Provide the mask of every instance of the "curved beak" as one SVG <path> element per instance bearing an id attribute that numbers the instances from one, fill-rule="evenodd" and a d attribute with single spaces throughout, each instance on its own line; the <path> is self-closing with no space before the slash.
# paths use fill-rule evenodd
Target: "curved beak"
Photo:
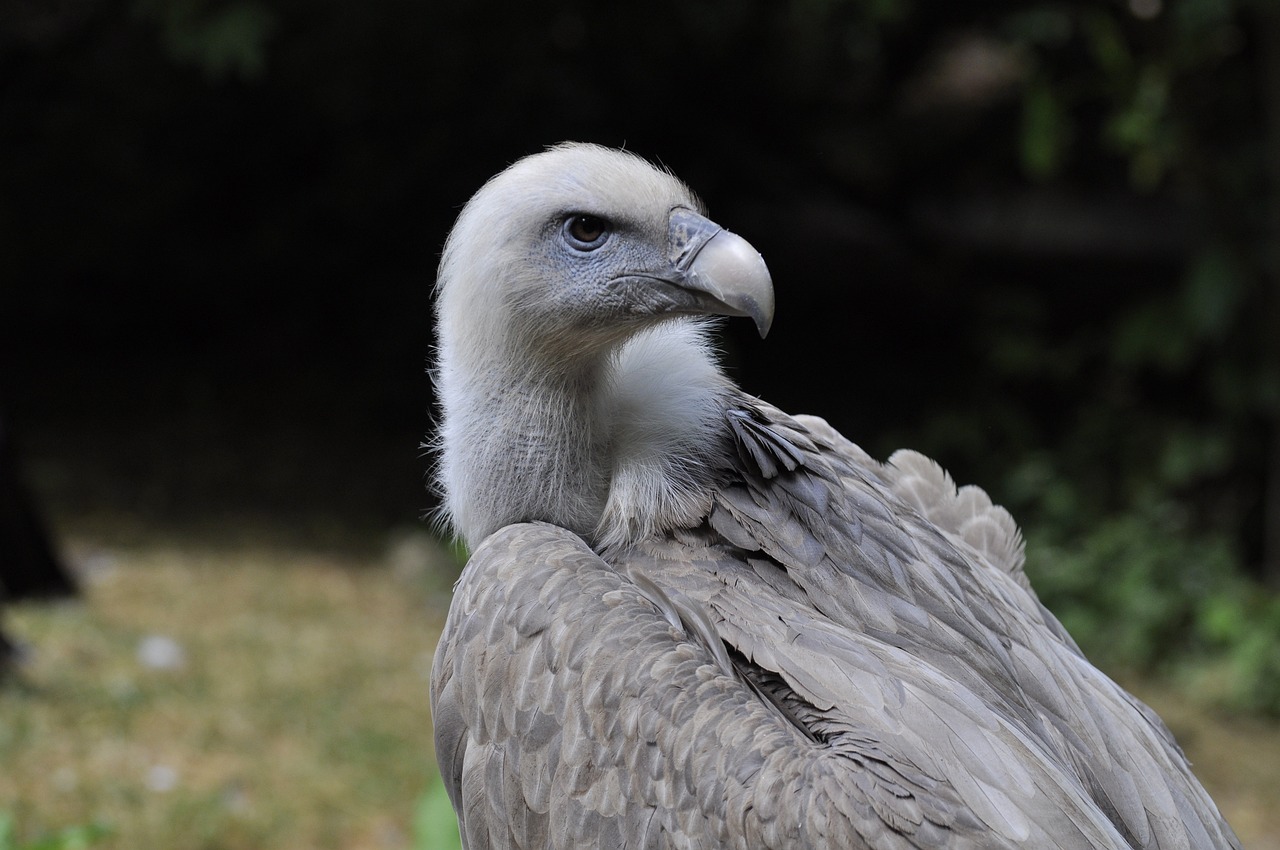
<path id="1" fill-rule="evenodd" d="M 680 274 L 680 286 L 686 290 L 711 296 L 707 310 L 713 314 L 752 317 L 761 338 L 765 337 L 770 329 L 774 312 L 774 296 L 771 278 L 763 258 L 746 240 L 685 207 L 676 207 L 671 211 L 669 219 L 669 258 Z"/>

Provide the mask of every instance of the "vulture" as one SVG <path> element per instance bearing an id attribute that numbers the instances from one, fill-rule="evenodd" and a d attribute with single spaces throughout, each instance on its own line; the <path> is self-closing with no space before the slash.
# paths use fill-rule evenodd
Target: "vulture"
<path id="1" fill-rule="evenodd" d="M 1010 515 L 975 486 L 958 487 L 934 461 L 905 450 L 879 463 L 818 417 L 789 415 L 740 390 L 719 368 L 707 327 L 722 317 L 749 317 L 764 336 L 775 312 L 772 281 L 764 261 L 746 240 L 708 220 L 698 199 L 673 175 L 628 152 L 572 142 L 524 158 L 489 180 L 462 209 L 442 251 L 436 291 L 438 425 L 435 471 L 444 517 L 470 549 L 434 659 L 430 688 L 436 755 L 467 848 L 1237 848 L 1241 846 L 1159 716 L 1096 669 L 1035 595 L 1023 570 L 1023 542 Z"/>

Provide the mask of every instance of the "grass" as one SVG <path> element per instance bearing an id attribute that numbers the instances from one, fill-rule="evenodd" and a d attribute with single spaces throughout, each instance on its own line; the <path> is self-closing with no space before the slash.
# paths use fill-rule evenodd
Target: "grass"
<path id="1" fill-rule="evenodd" d="M 7 616 L 8 629 L 35 647 L 32 659 L 0 693 L 0 850 L 306 848 L 456 850 L 459 846 L 451 811 L 434 769 L 428 702 L 429 664 L 456 568 L 453 557 L 418 535 L 399 539 L 382 554 L 291 544 L 200 539 L 179 541 L 132 542 L 112 547 L 74 537 L 68 551 L 87 573 L 85 602 L 61 606 L 17 606 Z M 1274 723 L 1216 715 L 1172 686 L 1138 682 L 1135 690 L 1167 719 L 1249 850 L 1280 850 L 1280 730 Z"/>
<path id="2" fill-rule="evenodd" d="M 74 545 L 75 560 L 90 565 L 86 603 L 54 607 L 18 606 L 7 617 L 10 630 L 35 647 L 33 658 L 0 694 L 0 815 L 7 815 L 10 845 L 22 848 L 72 827 L 95 827 L 83 836 L 92 848 L 425 848 L 448 843 L 448 826 L 414 820 L 434 779 L 428 703 L 428 666 L 447 603 L 421 575 L 388 564 L 405 553 L 379 558 L 247 546 L 145 547 L 105 551 Z M 139 648 L 159 645 L 163 650 L 148 667 Z M 418 545 L 425 561 L 442 558 Z"/>

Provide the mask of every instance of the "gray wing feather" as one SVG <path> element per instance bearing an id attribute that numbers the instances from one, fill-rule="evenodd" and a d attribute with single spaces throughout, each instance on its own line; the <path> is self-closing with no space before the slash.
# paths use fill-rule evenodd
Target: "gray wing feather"
<path id="1" fill-rule="evenodd" d="M 601 558 L 569 531 L 544 524 L 511 525 L 476 549 L 459 583 L 433 667 L 432 695 L 437 755 L 468 848 L 918 847 L 1159 848 L 1240 847 L 1158 717 L 1088 664 L 1024 581 L 1017 528 L 979 490 L 956 487 L 932 462 L 907 454 L 881 466 L 818 419 L 794 419 L 746 399 L 728 421 L 738 449 L 740 478 L 721 488 L 704 526 Z"/>
<path id="2" fill-rule="evenodd" d="M 806 473 L 796 495 L 795 474 L 775 467 L 746 470 L 742 483 L 725 488 L 712 511 L 711 526 L 733 544 L 775 561 L 806 597 L 810 608 L 830 621 L 905 651 L 911 660 L 903 675 L 918 682 L 924 669 L 934 669 L 966 689 L 1072 774 L 1132 847 L 1239 847 L 1238 841 L 1194 777 L 1168 731 L 1152 713 L 1087 662 L 1053 616 L 1038 602 L 1022 574 L 1021 539 L 1010 519 L 976 488 L 956 488 L 946 474 L 921 455 L 899 453 L 889 465 L 878 464 L 820 420 L 791 418 L 759 402 L 743 398 L 743 407 L 757 418 L 749 439 L 758 445 L 776 431 L 779 443 L 805 448 L 798 471 Z M 827 515 L 813 518 L 808 508 L 815 483 L 827 486 Z M 773 659 L 785 666 L 791 657 Z"/>
<path id="3" fill-rule="evenodd" d="M 726 641 L 741 650 L 759 669 L 775 671 L 803 704 L 807 722 L 820 733 L 828 751 L 853 759 L 874 758 L 919 788 L 929 787 L 937 797 L 920 791 L 900 797 L 881 788 L 869 797 L 881 814 L 883 841 L 896 836 L 897 829 L 913 820 L 905 813 L 924 807 L 933 824 L 973 823 L 989 847 L 1010 844 L 1043 847 L 1127 847 L 1111 825 L 1099 816 L 1074 779 L 1045 758 L 1038 743 L 990 711 L 978 696 L 937 670 L 919 664 L 909 653 L 816 616 L 805 606 L 772 597 L 749 566 L 738 568 L 730 560 L 691 560 L 666 546 L 651 546 L 634 555 L 661 583 L 679 585 L 689 598 L 709 606 Z M 863 777 L 851 772 L 843 777 L 837 794 L 855 794 Z"/>
<path id="4" fill-rule="evenodd" d="M 972 485 L 957 488 L 950 476 L 940 465 L 920 453 L 909 450 L 899 450 L 890 457 L 885 471 L 891 491 L 942 531 L 971 546 L 978 556 L 993 566 L 1008 573 L 1026 587 L 1030 586 L 1023 571 L 1024 545 L 1021 535 L 1011 515 L 1002 507 L 993 504 L 984 490 Z"/>
<path id="5" fill-rule="evenodd" d="M 532 523 L 502 530 L 476 551 L 463 574 L 437 655 L 432 684 L 437 749 L 468 847 L 877 847 L 1013 847 L 1030 840 L 1039 847 L 1120 847 L 1113 830 L 1048 765 L 1016 769 L 1015 778 L 1028 781 L 1010 797 L 1008 768 L 1036 758 L 1018 731 L 991 719 L 975 695 L 904 681 L 906 657 L 815 619 L 794 602 L 767 600 L 789 623 L 773 617 L 775 633 L 737 644 L 764 655 L 792 640 L 784 675 L 817 704 L 861 705 L 860 720 L 841 719 L 841 730 L 817 744 L 769 706 L 741 679 L 724 671 L 698 631 L 672 625 L 661 609 L 568 531 Z M 686 608 L 712 597 L 746 611 L 762 582 L 733 591 L 709 572 L 680 588 Z M 673 562 L 636 556 L 641 568 L 660 570 L 659 587 L 701 571 L 689 558 Z M 533 603 L 546 607 L 544 629 L 522 629 Z M 952 781 L 953 761 L 965 765 L 965 787 Z M 733 562 L 744 578 L 756 576 L 749 563 Z M 715 618 L 714 604 L 700 616 Z"/>

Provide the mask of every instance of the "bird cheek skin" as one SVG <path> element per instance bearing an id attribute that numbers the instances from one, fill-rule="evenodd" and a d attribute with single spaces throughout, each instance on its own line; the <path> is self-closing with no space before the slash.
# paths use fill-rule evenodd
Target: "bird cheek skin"
<path id="1" fill-rule="evenodd" d="M 663 279 L 646 276 L 629 276 L 612 280 L 602 291 L 602 312 L 620 319 L 633 318 L 657 318 L 676 315 L 682 315 L 698 311 L 698 306 L 687 291 Z"/>

